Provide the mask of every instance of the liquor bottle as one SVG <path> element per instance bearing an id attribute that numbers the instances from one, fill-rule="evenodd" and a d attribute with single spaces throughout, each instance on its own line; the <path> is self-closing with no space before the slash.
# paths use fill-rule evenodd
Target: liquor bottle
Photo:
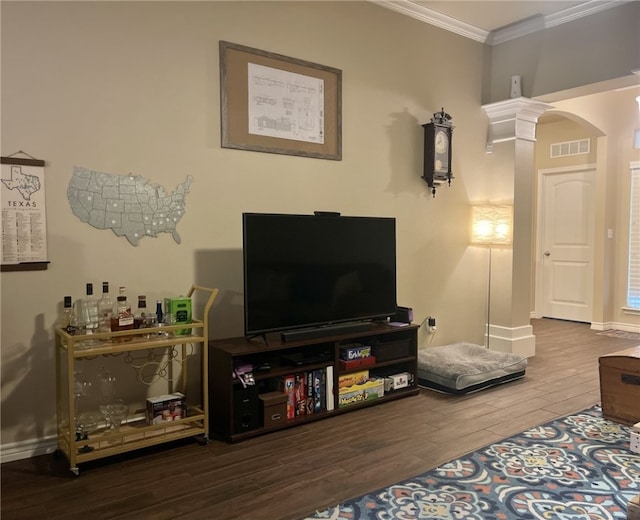
<path id="1" fill-rule="evenodd" d="M 75 334 L 75 321 L 76 323 L 72 301 L 72 296 L 64 296 L 63 310 L 62 313 L 58 319 L 56 324 L 56 328 L 59 328 L 64 330 L 71 335 Z"/>
<path id="2" fill-rule="evenodd" d="M 110 332 L 110 321 L 114 308 L 114 302 L 109 293 L 109 282 L 102 282 L 102 296 L 98 303 L 98 310 L 100 319 L 99 330 L 101 332 Z"/>
<path id="3" fill-rule="evenodd" d="M 158 326 L 163 324 L 163 317 L 162 300 L 156 300 L 156 314 Z"/>
<path id="4" fill-rule="evenodd" d="M 134 327 L 135 329 L 148 327 L 147 316 L 148 312 L 146 306 L 146 295 L 139 295 L 137 308 L 134 315 Z"/>
<path id="5" fill-rule="evenodd" d="M 76 326 L 80 329 L 81 333 L 87 334 L 92 334 L 97 331 L 99 324 L 98 299 L 93 294 L 93 283 L 86 283 L 86 293 L 85 297 L 76 301 L 74 310 L 76 321 Z"/>
<path id="6" fill-rule="evenodd" d="M 125 296 L 126 298 L 126 287 L 124 286 L 120 286 L 119 289 L 119 295 L 121 296 Z M 131 306 L 127 300 L 127 309 L 131 314 Z M 117 305 L 116 306 L 117 308 Z"/>
<path id="7" fill-rule="evenodd" d="M 111 331 L 115 331 L 130 330 L 134 328 L 134 319 L 129 307 L 126 296 L 121 294 L 117 298 L 116 308 L 110 320 L 111 326 L 110 325 Z"/>

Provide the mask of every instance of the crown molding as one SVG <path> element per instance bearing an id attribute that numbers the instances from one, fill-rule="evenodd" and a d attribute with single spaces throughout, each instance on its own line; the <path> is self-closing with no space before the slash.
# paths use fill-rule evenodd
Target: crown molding
<path id="1" fill-rule="evenodd" d="M 412 0 L 369 0 L 371 2 L 424 22 L 482 43 L 496 45 L 539 31 L 566 23 L 610 9 L 635 0 L 589 0 L 576 6 L 545 16 L 536 16 L 494 31 L 490 32 L 423 6 Z"/>
<path id="2" fill-rule="evenodd" d="M 481 106 L 489 118 L 489 130 L 487 138 L 487 152 L 491 153 L 494 143 L 512 141 L 518 139 L 535 142 L 535 135 L 536 127 L 539 117 L 546 111 L 555 107 L 549 104 L 524 97 L 520 97 L 483 105 Z"/>
<path id="3" fill-rule="evenodd" d="M 490 33 L 487 31 L 461 21 L 420 5 L 410 0 L 370 0 L 371 2 L 424 22 L 482 43 L 486 43 Z"/>
<path id="4" fill-rule="evenodd" d="M 490 35 L 490 39 L 487 43 L 495 45 L 546 29 L 568 23 L 587 16 L 593 15 L 629 2 L 634 0 L 589 0 L 581 4 L 544 16 L 537 16 L 494 31 Z"/>

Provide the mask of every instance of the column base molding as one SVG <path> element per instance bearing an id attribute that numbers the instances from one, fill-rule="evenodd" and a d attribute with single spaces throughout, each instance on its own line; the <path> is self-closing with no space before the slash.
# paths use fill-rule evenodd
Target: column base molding
<path id="1" fill-rule="evenodd" d="M 489 339 L 485 331 L 485 344 L 492 350 L 517 354 L 528 358 L 535 356 L 535 337 L 533 334 L 533 329 L 531 325 L 511 328 L 495 325 L 489 325 Z"/>

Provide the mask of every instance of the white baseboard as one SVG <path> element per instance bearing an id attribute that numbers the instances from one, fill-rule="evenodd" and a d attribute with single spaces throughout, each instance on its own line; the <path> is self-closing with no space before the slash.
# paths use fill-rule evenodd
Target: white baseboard
<path id="1" fill-rule="evenodd" d="M 57 448 L 57 436 L 51 436 L 43 439 L 35 439 L 7 444 L 0 446 L 0 463 L 9 462 L 29 458 L 54 452 Z"/>
<path id="2" fill-rule="evenodd" d="M 629 332 L 633 332 L 640 333 L 640 329 L 639 325 L 631 323 L 611 322 L 596 322 L 592 321 L 589 327 L 593 330 L 601 331 L 612 330 L 617 330 Z M 531 311 L 530 316 L 531 319 L 543 319 L 543 317 L 536 314 L 535 311 Z"/>
<path id="3" fill-rule="evenodd" d="M 599 331 L 616 330 L 630 332 L 640 333 L 640 329 L 638 325 L 618 322 L 591 322 L 591 329 Z"/>

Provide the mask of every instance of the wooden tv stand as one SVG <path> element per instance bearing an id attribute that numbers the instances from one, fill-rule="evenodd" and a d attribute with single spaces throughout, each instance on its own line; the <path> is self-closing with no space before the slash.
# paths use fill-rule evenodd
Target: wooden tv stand
<path id="1" fill-rule="evenodd" d="M 417 333 L 419 326 L 393 327 L 383 323 L 374 323 L 370 330 L 342 334 L 306 340 L 282 341 L 279 334 L 270 335 L 266 344 L 263 338 L 247 339 L 243 337 L 209 341 L 210 432 L 232 443 L 259 435 L 379 404 L 387 401 L 418 394 L 417 377 Z M 277 391 L 284 376 L 318 372 L 327 374 L 326 388 L 333 387 L 333 395 L 319 410 L 266 424 L 260 397 Z M 339 377 L 367 370 L 372 377 L 386 377 L 407 371 L 411 376 L 409 386 L 395 390 L 385 391 L 383 396 L 340 407 L 338 391 Z M 376 359 L 374 364 L 348 369 L 343 367 L 340 361 L 340 347 L 357 344 L 372 346 L 372 352 Z M 233 375 L 234 366 L 252 364 L 255 385 L 245 386 Z M 296 359 L 303 363 L 295 366 Z"/>

